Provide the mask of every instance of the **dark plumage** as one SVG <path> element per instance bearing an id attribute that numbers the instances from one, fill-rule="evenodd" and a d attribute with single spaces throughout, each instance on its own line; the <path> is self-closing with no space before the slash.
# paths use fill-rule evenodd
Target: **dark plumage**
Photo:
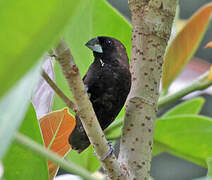
<path id="1" fill-rule="evenodd" d="M 85 85 L 96 115 L 101 127 L 103 130 L 109 126 L 114 120 L 122 108 L 125 102 L 131 86 L 131 75 L 129 69 L 129 61 L 127 55 L 126 50 L 122 43 L 114 38 L 101 36 L 93 39 L 89 41 L 86 45 L 88 47 L 92 50 L 95 58 L 93 63 L 92 63 L 83 79 Z M 69 142 L 73 149 L 77 150 L 80 152 L 89 146 L 90 143 L 78 116 L 76 115 L 77 124 L 75 129 L 69 137 Z"/>

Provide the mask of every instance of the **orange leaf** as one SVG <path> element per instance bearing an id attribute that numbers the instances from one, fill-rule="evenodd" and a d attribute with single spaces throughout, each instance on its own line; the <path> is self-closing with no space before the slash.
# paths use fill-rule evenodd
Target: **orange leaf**
<path id="1" fill-rule="evenodd" d="M 166 92 L 169 86 L 172 82 L 179 74 L 183 69 L 183 68 L 188 62 L 196 50 L 199 45 L 202 38 L 206 30 L 211 16 L 212 10 L 212 3 L 208 3 L 190 18 L 187 23 L 184 27 L 177 35 L 172 42 L 168 48 L 165 55 L 164 62 L 163 70 L 162 83 L 162 87 Z"/>
<path id="2" fill-rule="evenodd" d="M 53 112 L 52 112 L 46 115 L 40 119 L 40 124 L 44 141 L 45 145 L 48 149 L 50 149 L 58 154 L 63 157 L 70 149 L 71 148 L 68 142 L 68 140 L 69 136 L 75 127 L 76 123 L 75 118 L 68 112 L 68 108 L 63 108 L 65 109 Z M 50 179 L 53 179 L 58 170 L 58 166 L 54 163 L 50 161 L 48 161 L 48 165 L 50 177 Z"/>
<path id="3" fill-rule="evenodd" d="M 211 42 L 207 43 L 205 47 L 206 48 L 210 48 L 208 47 L 212 48 L 212 40 Z"/>

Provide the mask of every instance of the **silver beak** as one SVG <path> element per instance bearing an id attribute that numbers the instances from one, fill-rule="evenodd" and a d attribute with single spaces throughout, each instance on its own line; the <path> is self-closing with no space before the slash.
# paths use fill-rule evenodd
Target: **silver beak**
<path id="1" fill-rule="evenodd" d="M 94 38 L 87 42 L 85 45 L 93 51 L 95 52 L 102 53 L 103 51 L 99 41 L 97 37 L 95 38 Z"/>

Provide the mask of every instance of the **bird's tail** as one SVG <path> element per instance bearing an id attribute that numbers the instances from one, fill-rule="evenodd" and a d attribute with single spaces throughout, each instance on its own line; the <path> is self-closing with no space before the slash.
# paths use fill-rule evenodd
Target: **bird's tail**
<path id="1" fill-rule="evenodd" d="M 77 115 L 75 116 L 76 120 L 76 126 L 72 133 L 70 134 L 69 139 L 69 144 L 71 145 L 72 149 L 76 150 L 80 153 L 81 152 L 85 149 L 90 145 L 90 142 L 85 131 L 81 122 L 80 118 Z"/>

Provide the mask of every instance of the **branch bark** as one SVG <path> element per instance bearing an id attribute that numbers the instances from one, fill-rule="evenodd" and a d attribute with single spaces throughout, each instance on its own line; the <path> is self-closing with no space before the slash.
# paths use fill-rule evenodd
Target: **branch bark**
<path id="1" fill-rule="evenodd" d="M 142 179 L 146 180 L 149 178 L 151 157 L 153 142 L 153 135 L 155 123 L 157 107 L 157 103 L 159 95 L 159 85 L 162 71 L 163 57 L 169 38 L 177 4 L 177 0 L 130 0 L 128 1 L 131 12 L 133 29 L 132 34 L 132 55 L 131 59 L 132 67 L 132 84 L 131 91 L 129 95 L 126 107 L 126 111 L 120 148 L 119 160 L 122 165 L 128 167 L 128 170 L 130 179 Z"/>
<path id="2" fill-rule="evenodd" d="M 79 69 L 76 65 L 69 49 L 65 41 L 61 40 L 55 49 L 56 57 L 58 61 L 69 86 L 76 103 L 78 111 L 78 114 L 82 122 L 84 128 L 87 134 L 90 141 L 93 146 L 98 157 L 103 167 L 107 174 L 110 179 L 125 179 L 125 176 L 114 154 L 105 159 L 106 154 L 109 152 L 110 148 L 103 132 L 99 124 L 94 111 L 90 102 L 83 83 L 80 77 Z"/>

